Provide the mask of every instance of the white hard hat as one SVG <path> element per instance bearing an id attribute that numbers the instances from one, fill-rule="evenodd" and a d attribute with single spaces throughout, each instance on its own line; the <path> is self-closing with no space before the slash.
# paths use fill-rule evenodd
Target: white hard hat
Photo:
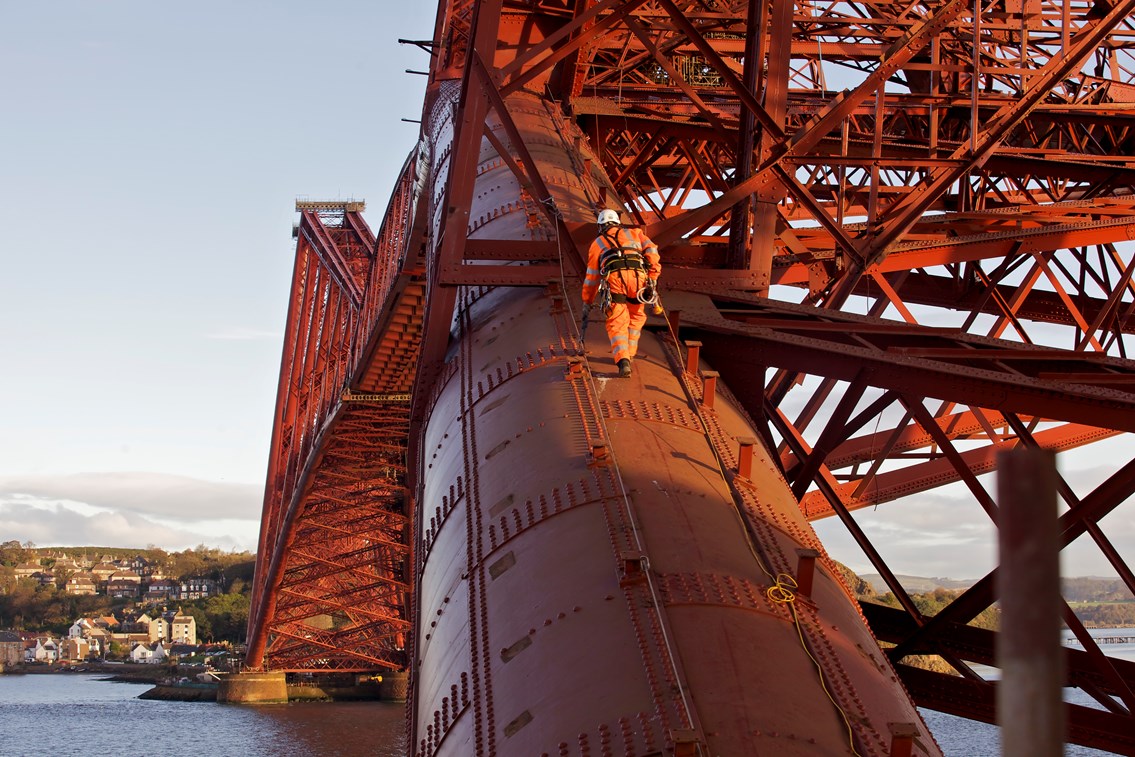
<path id="1" fill-rule="evenodd" d="M 618 212 L 611 209 L 604 209 L 598 214 L 597 223 L 600 226 L 604 226 L 610 224 L 619 224 L 620 220 Z"/>

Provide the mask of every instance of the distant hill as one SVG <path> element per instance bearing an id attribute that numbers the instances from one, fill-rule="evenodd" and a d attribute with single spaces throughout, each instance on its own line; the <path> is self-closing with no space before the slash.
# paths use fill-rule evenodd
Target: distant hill
<path id="1" fill-rule="evenodd" d="M 1087 577 L 1064 577 L 1063 582 L 1063 595 L 1069 602 L 1116 602 L 1131 601 L 1132 596 L 1120 580 L 1115 578 Z M 977 582 L 973 579 L 959 579 L 897 575 L 900 584 L 909 594 L 920 594 L 932 592 L 940 588 L 950 590 L 966 589 Z M 877 593 L 884 594 L 889 590 L 879 574 L 865 574 L 859 577 L 869 584 Z"/>
<path id="2" fill-rule="evenodd" d="M 1071 602 L 1129 602 L 1134 598 L 1122 581 L 1116 578 L 1086 577 L 1067 578 L 1063 578 L 1063 596 Z"/>
<path id="3" fill-rule="evenodd" d="M 939 588 L 954 590 L 968 588 L 976 583 L 976 579 L 956 579 L 937 577 L 923 577 L 903 575 L 895 575 L 901 586 L 910 594 L 930 593 Z M 886 593 L 889 589 L 880 574 L 862 574 L 861 578 L 870 584 L 875 591 L 881 594 Z"/>

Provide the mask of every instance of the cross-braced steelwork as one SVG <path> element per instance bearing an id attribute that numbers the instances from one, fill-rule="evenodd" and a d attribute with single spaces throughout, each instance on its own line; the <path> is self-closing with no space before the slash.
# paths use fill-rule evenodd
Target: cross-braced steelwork
<path id="1" fill-rule="evenodd" d="M 544 287 L 555 278 L 559 300 L 575 291 L 598 208 L 619 207 L 662 248 L 669 323 L 712 364 L 750 418 L 808 519 L 839 517 L 903 608 L 866 608 L 867 619 L 918 704 L 992 721 L 993 689 L 970 666 L 993 661 L 994 635 L 966 624 L 996 601 L 994 570 L 933 618 L 921 614 L 887 563 L 888 544 L 873 543 L 853 513 L 869 505 L 901 508 L 922 493 L 960 482 L 973 506 L 964 517 L 997 523 L 997 506 L 986 479 L 998 450 L 1025 445 L 1067 451 L 1109 439 L 1106 480 L 1088 491 L 1060 481 L 1062 544 L 1088 540 L 1132 593 L 1135 575 L 1109 536 L 1107 519 L 1135 493 L 1135 453 L 1121 442 L 1135 429 L 1135 362 L 1128 360 L 1135 308 L 1135 1 L 815 2 L 760 0 L 442 0 L 434 40 L 420 43 L 432 60 L 421 142 L 402 177 L 373 257 L 355 255 L 345 237 L 369 251 L 358 214 L 346 210 L 335 233 L 315 210 L 303 214 L 266 504 L 249 657 L 256 665 L 344 666 L 354 648 L 366 664 L 399 665 L 411 576 L 406 493 L 421 491 L 424 442 L 398 424 L 424 422 L 454 366 L 451 337 L 460 331 L 461 287 Z M 1067 605 L 1063 620 L 1086 651 L 1067 653 L 1068 681 L 1094 697 L 1103 709 L 1068 707 L 1068 740 L 1123 752 L 1135 751 L 1135 675 L 1130 664 L 1106 657 Z M 467 696 L 453 693 L 432 723 L 416 726 L 416 749 L 434 754 Z M 925 672 L 902 663 L 908 654 L 941 654 L 958 675 Z M 404 415 L 393 400 L 354 403 L 354 392 L 413 392 Z"/>
<path id="2" fill-rule="evenodd" d="M 404 186 L 392 204 L 391 217 L 376 240 L 361 217 L 362 203 L 298 203 L 297 256 L 281 373 L 249 633 L 248 667 L 281 670 L 365 671 L 405 669 L 411 518 L 406 492 L 406 442 L 409 431 L 410 370 L 405 355 L 416 339 L 412 326 L 375 342 L 374 323 L 406 321 L 404 298 L 414 300 L 413 273 L 402 268 L 408 191 Z"/>

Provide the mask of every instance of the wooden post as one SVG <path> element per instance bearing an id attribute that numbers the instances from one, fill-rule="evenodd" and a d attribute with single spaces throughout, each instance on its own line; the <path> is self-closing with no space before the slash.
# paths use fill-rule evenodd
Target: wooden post
<path id="1" fill-rule="evenodd" d="M 1056 489 L 1055 455 L 1051 450 L 1020 448 L 998 454 L 999 546 L 998 593 L 1002 614 L 997 646 L 997 664 L 1003 674 L 997 688 L 997 712 L 1004 756 L 1061 757 L 1064 743 L 1063 654 L 1060 639 L 1061 606 Z"/>

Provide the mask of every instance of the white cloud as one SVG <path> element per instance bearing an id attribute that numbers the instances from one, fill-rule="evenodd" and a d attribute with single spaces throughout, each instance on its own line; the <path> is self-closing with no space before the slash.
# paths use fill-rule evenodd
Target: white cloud
<path id="1" fill-rule="evenodd" d="M 42 500 L 64 500 L 83 503 L 92 507 L 191 522 L 219 518 L 260 519 L 263 487 L 250 484 L 215 482 L 168 474 L 122 472 L 118 473 L 88 473 L 59 476 L 0 476 L 0 501 L 20 501 L 20 497 Z"/>
<path id="2" fill-rule="evenodd" d="M 169 550 L 182 550 L 202 544 L 223 549 L 255 551 L 256 522 L 244 522 L 245 528 L 241 529 L 231 522 L 217 526 L 210 522 L 203 522 L 182 528 L 170 527 L 133 513 L 107 512 L 85 515 L 62 503 L 51 509 L 25 504 L 6 502 L 0 504 L 0 538 L 34 543 L 39 546 L 67 546 L 142 547 L 153 544 Z"/>
<path id="3" fill-rule="evenodd" d="M 52 500 L 24 494 L 14 494 L 10 495 L 0 495 L 0 507 L 7 505 L 21 506 L 41 510 L 52 513 L 70 512 L 80 514 L 84 516 L 90 516 L 113 511 L 107 508 L 93 506 L 87 503 L 68 500 Z"/>
<path id="4" fill-rule="evenodd" d="M 998 561 L 998 534 L 991 520 L 962 486 L 955 484 L 932 493 L 919 495 L 854 512 L 853 518 L 895 574 L 960 579 L 978 579 L 993 569 Z M 830 556 L 859 573 L 874 573 L 876 569 L 838 518 L 830 517 L 812 524 Z M 1066 576 L 1116 576 L 1115 572 L 1089 535 L 1083 535 L 1061 552 L 1061 571 Z M 1102 529 L 1121 556 L 1135 554 L 1135 524 L 1121 506 L 1101 521 Z M 1066 478 L 1082 497 L 1115 469 L 1075 471 Z M 992 489 L 993 481 L 985 480 L 986 485 Z"/>
<path id="5" fill-rule="evenodd" d="M 167 549 L 182 549 L 204 544 L 225 549 L 256 550 L 263 489 L 254 485 L 204 481 L 187 477 L 145 473 L 100 473 L 63 476 L 40 476 L 0 477 L 0 540 L 30 541 L 42 546 L 102 546 L 141 547 L 151 543 Z"/>
<path id="6" fill-rule="evenodd" d="M 964 579 L 980 577 L 994 567 L 996 555 L 996 532 L 994 526 L 976 504 L 946 497 L 924 495 L 853 512 L 856 522 L 892 571 L 898 574 Z M 871 573 L 877 571 L 839 519 L 832 517 L 812 524 L 830 556 L 859 573 Z"/>

